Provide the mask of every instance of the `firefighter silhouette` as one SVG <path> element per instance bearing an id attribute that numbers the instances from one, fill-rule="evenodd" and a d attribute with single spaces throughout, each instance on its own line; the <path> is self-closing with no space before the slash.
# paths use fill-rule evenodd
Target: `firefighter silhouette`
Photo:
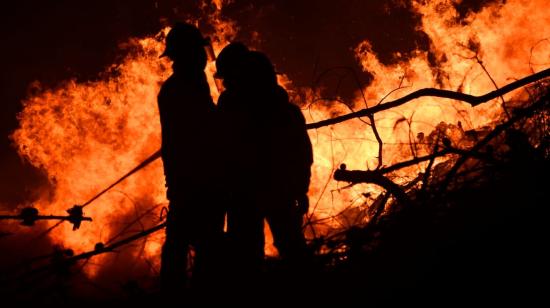
<path id="1" fill-rule="evenodd" d="M 173 74 L 164 82 L 158 95 L 158 104 L 162 133 L 162 155 L 168 197 L 170 204 L 167 216 L 166 239 L 162 250 L 160 275 L 162 291 L 175 294 L 188 284 L 187 275 L 188 256 L 191 245 L 195 250 L 194 269 L 192 275 L 191 286 L 202 286 L 219 280 L 214 278 L 219 268 L 220 249 L 223 236 L 224 214 L 217 196 L 219 180 L 216 175 L 219 169 L 214 156 L 217 151 L 215 106 L 210 95 L 210 91 L 204 71 L 208 59 L 204 47 L 207 42 L 196 27 L 183 23 L 177 23 L 166 36 L 166 48 L 161 57 L 166 56 L 173 61 Z"/>
<path id="2" fill-rule="evenodd" d="M 254 51 L 249 51 L 240 43 L 232 43 L 223 49 L 216 62 L 218 78 L 222 78 L 226 89 L 219 98 L 218 106 L 227 138 L 231 143 L 227 145 L 231 179 L 231 199 L 227 211 L 228 235 L 234 248 L 238 271 L 243 279 L 253 279 L 259 274 L 264 256 L 264 233 L 263 222 L 266 218 L 272 231 L 275 245 L 283 261 L 290 265 L 290 269 L 295 270 L 306 262 L 308 255 L 306 243 L 302 230 L 303 216 L 308 211 L 308 201 L 307 194 L 310 178 L 310 170 L 313 159 L 311 143 L 306 129 L 305 120 L 299 108 L 290 102 L 287 92 L 278 84 L 274 67 L 265 54 Z"/>

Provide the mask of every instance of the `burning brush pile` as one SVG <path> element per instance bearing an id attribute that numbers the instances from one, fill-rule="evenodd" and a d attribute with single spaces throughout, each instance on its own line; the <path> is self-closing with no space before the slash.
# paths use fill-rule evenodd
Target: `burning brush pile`
<path id="1" fill-rule="evenodd" d="M 421 17 L 420 26 L 430 40 L 429 50 L 417 50 L 406 56 L 395 54 L 393 64 L 382 64 L 368 39 L 353 47 L 358 64 L 373 77 L 368 85 L 357 84 L 356 98 L 349 102 L 337 97 L 323 97 L 323 87 L 296 87 L 289 76 L 280 74 L 280 81 L 304 112 L 314 149 L 314 162 L 309 194 L 311 205 L 303 227 L 316 258 L 309 277 L 304 280 L 304 289 L 338 301 L 353 296 L 368 303 L 394 298 L 450 298 L 482 296 L 489 298 L 503 294 L 540 295 L 541 287 L 535 283 L 548 256 L 543 252 L 545 243 L 550 145 L 549 20 L 545 0 L 495 3 L 459 21 L 457 12 L 447 0 L 435 1 L 412 1 L 412 9 Z M 161 83 L 170 75 L 170 63 L 159 58 L 167 28 L 154 36 L 130 40 L 122 46 L 127 55 L 96 80 L 84 82 L 69 80 L 53 88 L 43 88 L 38 82 L 32 85 L 12 138 L 20 156 L 42 172 L 48 183 L 35 192 L 34 202 L 21 205 L 18 210 L 1 216 L 0 247 L 9 252 L 0 257 L 0 294 L 5 297 L 52 303 L 81 298 L 118 299 L 127 295 L 134 299 L 157 292 L 166 200 L 162 162 L 156 154 L 160 146 L 160 128 L 156 98 Z M 220 16 L 223 0 L 210 20 L 215 32 L 209 34 L 216 54 L 239 32 L 237 24 Z M 270 244 L 268 235 L 266 277 L 277 281 L 277 250 Z M 213 98 L 220 95 L 212 77 L 214 62 L 206 67 Z M 319 73 L 318 80 L 331 72 Z"/>
<path id="2" fill-rule="evenodd" d="M 543 248 L 550 230 L 546 221 L 549 213 L 547 205 L 550 196 L 548 190 L 548 175 L 550 171 L 550 133 L 548 123 L 550 108 L 550 89 L 548 81 L 543 81 L 527 88 L 532 98 L 511 109 L 496 127 L 465 131 L 459 122 L 455 124 L 440 123 L 429 135 L 419 135 L 416 139 L 419 155 L 408 161 L 368 171 L 348 170 L 343 163 L 333 176 L 336 180 L 348 182 L 352 186 L 359 183 L 374 183 L 385 190 L 370 206 L 363 208 L 346 208 L 336 218 L 341 221 L 354 222 L 354 227 L 312 242 L 324 251 L 323 264 L 329 264 L 330 279 L 341 282 L 336 288 L 332 283 L 326 292 L 337 290 L 351 296 L 369 295 L 374 302 L 410 300 L 434 301 L 439 303 L 478 299 L 496 301 L 511 300 L 534 301 L 545 293 L 541 281 L 547 273 L 548 252 Z M 407 167 L 425 161 L 424 168 L 417 172 L 413 180 L 402 182 L 392 172 Z M 434 163 L 443 156 L 449 158 L 438 164 Z M 368 221 L 359 227 L 361 221 Z"/>

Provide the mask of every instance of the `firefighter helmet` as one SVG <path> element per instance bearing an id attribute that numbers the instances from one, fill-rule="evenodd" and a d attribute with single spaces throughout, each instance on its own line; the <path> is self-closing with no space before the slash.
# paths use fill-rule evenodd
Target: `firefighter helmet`
<path id="1" fill-rule="evenodd" d="M 169 56 L 167 57 L 173 58 L 176 54 L 180 53 L 184 50 L 191 48 L 202 47 L 208 44 L 208 41 L 203 37 L 198 28 L 190 24 L 186 23 L 176 23 L 167 35 L 166 38 L 166 46 L 165 50 L 160 57 Z"/>
<path id="2" fill-rule="evenodd" d="M 233 42 L 228 45 L 224 47 L 218 56 L 216 62 L 216 72 L 214 77 L 220 79 L 226 78 L 228 75 L 237 71 L 240 69 L 246 56 L 249 51 L 247 47 L 243 43 L 237 42 Z"/>

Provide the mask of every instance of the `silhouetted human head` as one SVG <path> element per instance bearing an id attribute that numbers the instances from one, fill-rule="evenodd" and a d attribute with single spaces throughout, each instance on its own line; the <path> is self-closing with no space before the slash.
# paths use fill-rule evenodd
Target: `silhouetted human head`
<path id="1" fill-rule="evenodd" d="M 252 85 L 263 87 L 268 86 L 273 86 L 277 85 L 277 81 L 276 72 L 272 63 L 269 59 L 264 53 L 257 51 L 251 51 L 247 54 L 244 68 L 246 77 L 248 82 Z"/>
<path id="2" fill-rule="evenodd" d="M 249 51 L 247 47 L 243 44 L 239 42 L 233 42 L 228 45 L 224 47 L 218 56 L 216 62 L 216 72 L 214 77 L 223 79 L 225 86 L 229 88 L 236 83 L 238 83 L 240 78 L 243 71 L 243 67 L 245 59 Z"/>
<path id="3" fill-rule="evenodd" d="M 196 27 L 190 24 L 184 23 L 176 23 L 166 37 L 166 48 L 161 57 L 167 56 L 168 57 L 180 66 L 190 69 L 199 69 L 203 70 L 206 65 L 207 57 L 204 47 L 207 43 L 207 41 Z"/>

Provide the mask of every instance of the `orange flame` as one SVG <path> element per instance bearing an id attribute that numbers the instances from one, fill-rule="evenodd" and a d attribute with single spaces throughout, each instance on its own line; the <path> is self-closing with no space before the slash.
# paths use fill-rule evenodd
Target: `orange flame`
<path id="1" fill-rule="evenodd" d="M 120 63 L 110 68 L 110 77 L 102 80 L 79 83 L 71 79 L 52 89 L 41 89 L 39 84 L 34 86 L 41 91 L 23 102 L 24 108 L 19 117 L 20 126 L 13 135 L 20 155 L 47 173 L 54 191 L 53 195 L 40 198 L 35 204 L 42 212 L 61 213 L 73 205 L 83 202 L 124 174 L 160 147 L 160 130 L 156 97 L 161 83 L 170 73 L 169 62 L 157 59 L 163 48 L 162 38 L 168 29 L 164 29 L 155 37 L 132 39 L 127 43 L 136 49 Z M 466 18 L 467 26 L 455 21 L 457 14 L 449 0 L 415 2 L 415 8 L 422 16 L 422 28 L 431 39 L 431 51 L 439 60 L 438 70 L 430 66 L 427 51 L 417 51 L 414 57 L 392 65 L 383 65 L 374 54 L 367 40 L 354 48 L 361 67 L 375 75 L 373 82 L 363 89 L 364 97 L 359 93 L 351 105 L 355 110 L 376 104 L 387 94 L 386 100 L 394 99 L 420 88 L 436 86 L 478 95 L 495 89 L 495 85 L 505 85 L 511 78 L 522 77 L 549 64 L 550 17 L 545 0 L 511 0 L 502 5 L 494 4 Z M 330 217 L 348 207 L 357 207 L 370 204 L 382 190 L 371 185 L 360 185 L 344 190 L 332 178 L 333 171 L 344 161 L 351 169 L 373 168 L 378 162 L 378 144 L 368 125 L 358 119 L 309 132 L 314 146 L 315 161 L 310 191 L 311 209 L 317 218 L 328 218 L 325 225 L 317 225 L 316 232 L 364 222 L 348 222 Z M 53 240 L 77 251 L 89 250 L 96 242 L 105 242 L 115 235 L 126 225 L 155 205 L 166 203 L 164 180 L 161 161 L 157 161 L 119 185 L 85 209 L 86 216 L 93 216 L 94 222 L 85 224 L 75 233 L 67 223 L 49 234 Z M 503 108 L 498 100 L 487 103 L 474 109 L 463 103 L 430 98 L 422 98 L 398 108 L 376 114 L 376 123 L 383 141 L 383 164 L 387 165 L 411 158 L 413 149 L 420 154 L 426 149 L 410 147 L 420 132 L 430 133 L 439 122 L 455 123 L 460 120 L 465 130 L 492 124 L 503 116 Z M 237 32 L 236 23 L 222 19 L 219 11 L 225 1 L 217 1 L 218 13 L 210 19 L 219 31 L 213 37 L 214 48 L 217 53 Z M 310 123 L 350 111 L 347 106 L 334 102 L 330 104 L 311 105 L 303 112 Z M 151 258 L 157 266 L 163 236 L 156 236 L 154 240 L 148 240 L 140 257 Z M 423 169 L 422 164 L 392 175 L 401 182 L 408 181 Z M 212 80 L 213 62 L 207 67 L 213 98 L 219 95 Z M 148 226 L 158 222 L 158 217 L 148 216 L 141 221 Z M 286 87 L 292 90 L 292 81 L 282 75 Z"/>

